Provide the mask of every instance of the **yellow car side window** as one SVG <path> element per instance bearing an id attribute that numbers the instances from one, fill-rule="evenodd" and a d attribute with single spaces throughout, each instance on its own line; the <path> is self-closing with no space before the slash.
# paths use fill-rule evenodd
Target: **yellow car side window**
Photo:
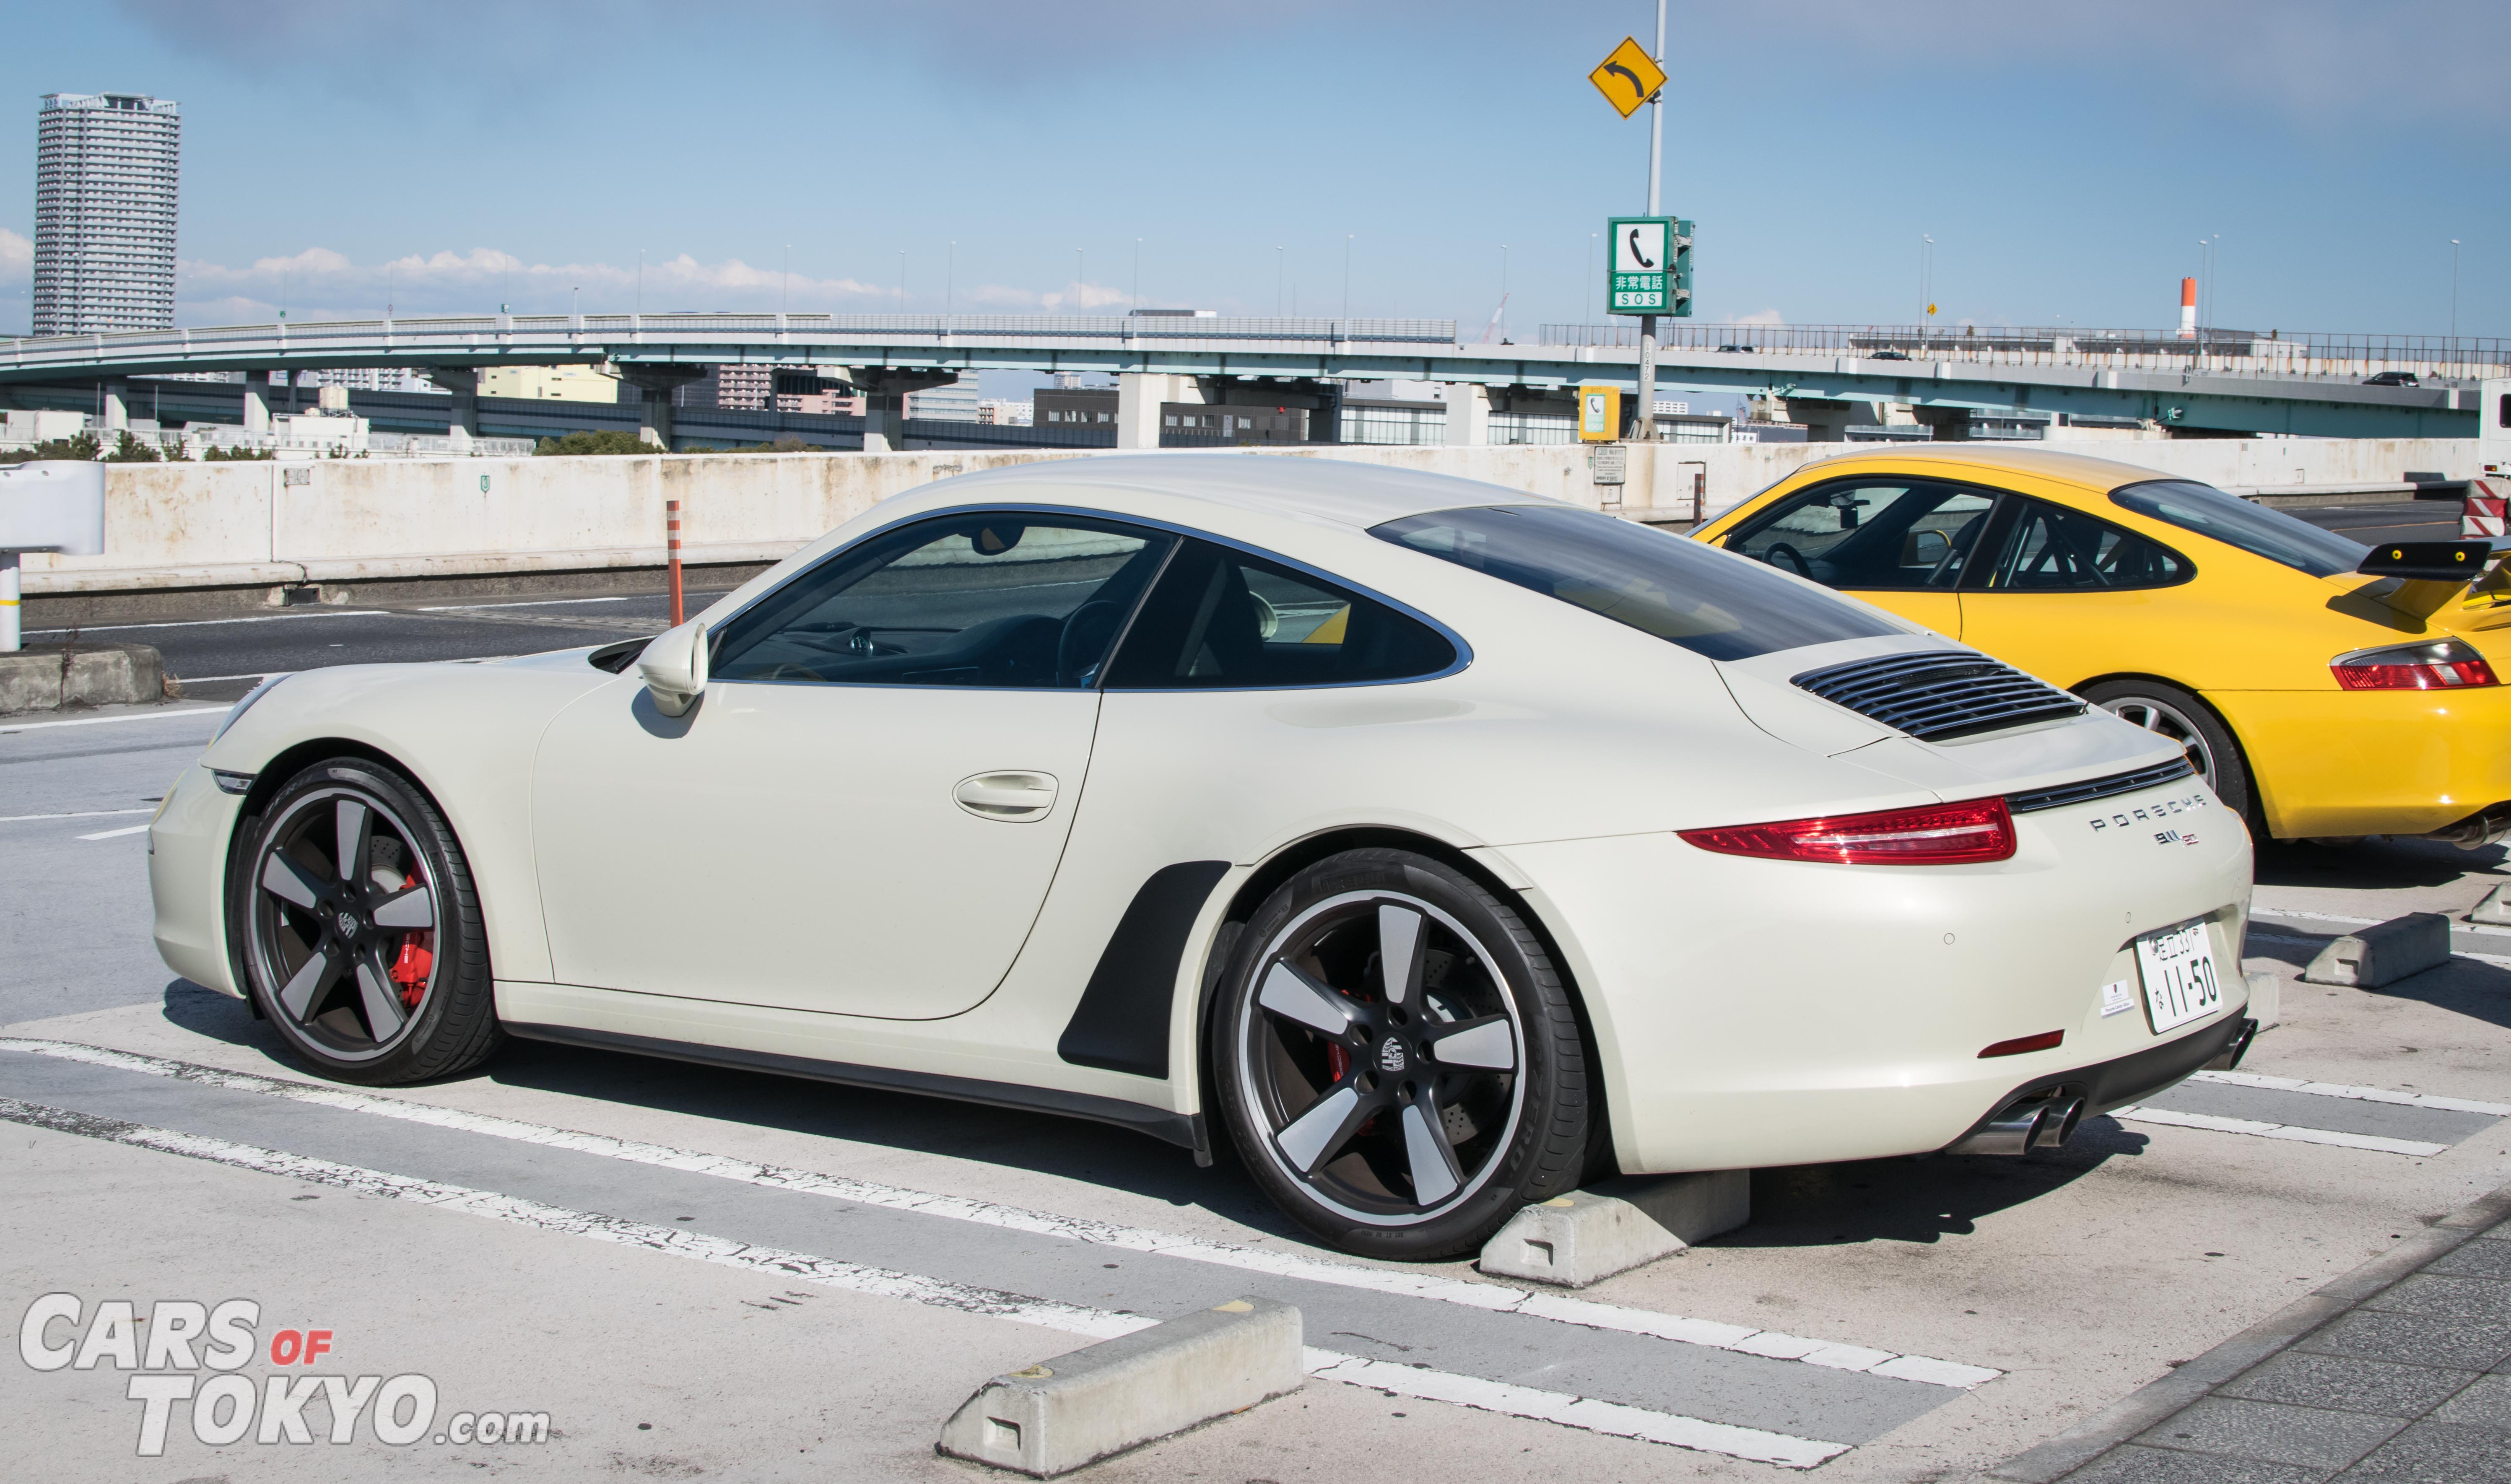
<path id="1" fill-rule="evenodd" d="M 2153 542 L 2081 513 L 2036 500 L 2025 500 L 1988 585 L 1997 590 L 2111 590 L 2171 586 L 2186 579 L 2192 571 L 2185 559 Z"/>

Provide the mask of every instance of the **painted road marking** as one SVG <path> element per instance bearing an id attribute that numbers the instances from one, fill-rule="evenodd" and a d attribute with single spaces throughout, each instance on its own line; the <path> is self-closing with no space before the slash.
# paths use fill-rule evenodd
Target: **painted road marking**
<path id="1" fill-rule="evenodd" d="M 0 1037 L 1 1048 L 270 1096 L 827 1198 L 1279 1276 L 1491 1311 L 1967 1390 L 2001 1376 L 1993 1369 L 1443 1275 L 1374 1268 L 1297 1253 L 1269 1251 L 1117 1224 L 1075 1218 L 469 1112 L 69 1042 Z"/>
<path id="2" fill-rule="evenodd" d="M 98 841 L 119 838 L 141 833 L 150 828 L 148 823 L 120 828 L 76 836 L 79 841 Z"/>
<path id="3" fill-rule="evenodd" d="M 2357 1086 L 2234 1071 L 2200 1071 L 2192 1075 L 2191 1081 L 2450 1111 L 2511 1118 L 2511 1105 L 2387 1089 Z"/>
<path id="4" fill-rule="evenodd" d="M 563 1208 L 503 1195 L 0 1097 L 0 1120 L 392 1199 L 408 1200 L 490 1219 L 830 1287 L 1021 1322 L 1100 1340 L 1152 1327 L 1156 1320 L 801 1253 L 739 1242 L 699 1233 Z M 1850 1450 L 1848 1446 L 1311 1349 L 1302 1356 L 1309 1375 L 1568 1427 L 1797 1468 L 1810 1468 Z"/>
<path id="5" fill-rule="evenodd" d="M 2350 916 L 2258 906 L 2253 905 L 2253 914 L 2299 921 L 2320 921 L 2351 926 L 2376 926 L 2395 919 L 2370 919 Z M 2450 932 L 2487 935 L 2511 936 L 2511 928 L 2507 928 L 2468 923 L 2453 920 L 2450 924 Z"/>
<path id="6" fill-rule="evenodd" d="M 0 725 L 0 736 L 30 730 L 97 725 L 133 721 L 169 719 L 188 716 L 199 717 L 221 716 L 233 708 L 228 703 L 214 705 L 156 709 L 105 716 Z"/>
<path id="7" fill-rule="evenodd" d="M 2451 1146 L 2229 1118 L 2131 1105 L 2112 1110 L 2109 1115 L 2116 1120 L 2241 1134 L 2291 1141 L 2366 1150 L 2425 1159 L 2446 1153 Z"/>
<path id="8" fill-rule="evenodd" d="M 391 616 L 382 610 L 310 609 L 306 611 L 270 615 L 257 615 L 192 621 L 167 621 L 36 630 L 30 630 L 28 635 L 81 633 L 294 621 L 367 616 Z"/>
<path id="9" fill-rule="evenodd" d="M 139 814 L 154 814 L 154 809 L 120 809 L 41 814 L 13 817 L 0 817 L 0 823 L 57 820 L 61 819 L 126 816 Z"/>
<path id="10" fill-rule="evenodd" d="M 2327 934 L 2285 932 L 2257 927 L 2254 919 L 2249 931 L 2249 935 L 2279 941 L 2324 945 L 2340 934 Z M 2490 964 L 2499 967 L 2511 967 L 2511 956 L 2494 955 L 2453 950 L 2453 957 Z"/>

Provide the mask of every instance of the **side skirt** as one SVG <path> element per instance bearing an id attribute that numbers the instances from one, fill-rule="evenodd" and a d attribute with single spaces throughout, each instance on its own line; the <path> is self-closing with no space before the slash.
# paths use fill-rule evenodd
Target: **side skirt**
<path id="1" fill-rule="evenodd" d="M 854 1064 L 568 1026 L 505 1021 L 506 1033 L 523 1039 L 641 1054 L 737 1070 L 764 1072 L 878 1090 L 901 1091 L 1004 1108 L 1086 1119 L 1143 1132 L 1192 1152 L 1199 1166 L 1213 1162 L 1204 1116 L 1179 1114 L 1121 1100 L 1062 1090 Z"/>

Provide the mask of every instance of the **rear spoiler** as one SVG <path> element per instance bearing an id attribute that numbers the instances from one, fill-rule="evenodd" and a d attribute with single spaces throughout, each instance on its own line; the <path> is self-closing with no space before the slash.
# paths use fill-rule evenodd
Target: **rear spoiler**
<path id="1" fill-rule="evenodd" d="M 2371 549 L 2355 570 L 2361 576 L 2420 581 L 2471 582 L 2483 575 L 2493 560 L 2511 542 L 2511 537 L 2443 542 L 2383 543 Z"/>

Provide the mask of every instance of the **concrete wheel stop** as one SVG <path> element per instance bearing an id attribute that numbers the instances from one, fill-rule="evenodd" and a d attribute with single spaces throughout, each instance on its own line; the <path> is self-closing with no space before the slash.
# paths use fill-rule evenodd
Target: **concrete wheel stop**
<path id="1" fill-rule="evenodd" d="M 1062 1475 L 1120 1452 L 1274 1399 L 1298 1388 L 1304 1379 L 1301 1315 L 1296 1308 L 1261 1298 L 1242 1298 L 992 1378 L 946 1422 L 936 1445 L 938 1453 L 1041 1478 Z"/>
<path id="2" fill-rule="evenodd" d="M 1744 1225 L 1750 1220 L 1750 1170 L 1730 1170 L 1616 1179 L 1525 1207 L 1487 1241 L 1476 1266 L 1485 1275 L 1580 1289 Z"/>
<path id="3" fill-rule="evenodd" d="M 2376 989 L 2450 961 L 2450 918 L 2438 913 L 2414 913 L 2338 937 L 2327 945 L 2304 970 L 2301 977 L 2306 983 Z"/>
<path id="4" fill-rule="evenodd" d="M 2249 996 L 2246 1014 L 2257 1021 L 2259 1030 L 2262 1032 L 2281 1024 L 2281 977 L 2270 971 L 2249 971 L 2244 974 Z"/>

